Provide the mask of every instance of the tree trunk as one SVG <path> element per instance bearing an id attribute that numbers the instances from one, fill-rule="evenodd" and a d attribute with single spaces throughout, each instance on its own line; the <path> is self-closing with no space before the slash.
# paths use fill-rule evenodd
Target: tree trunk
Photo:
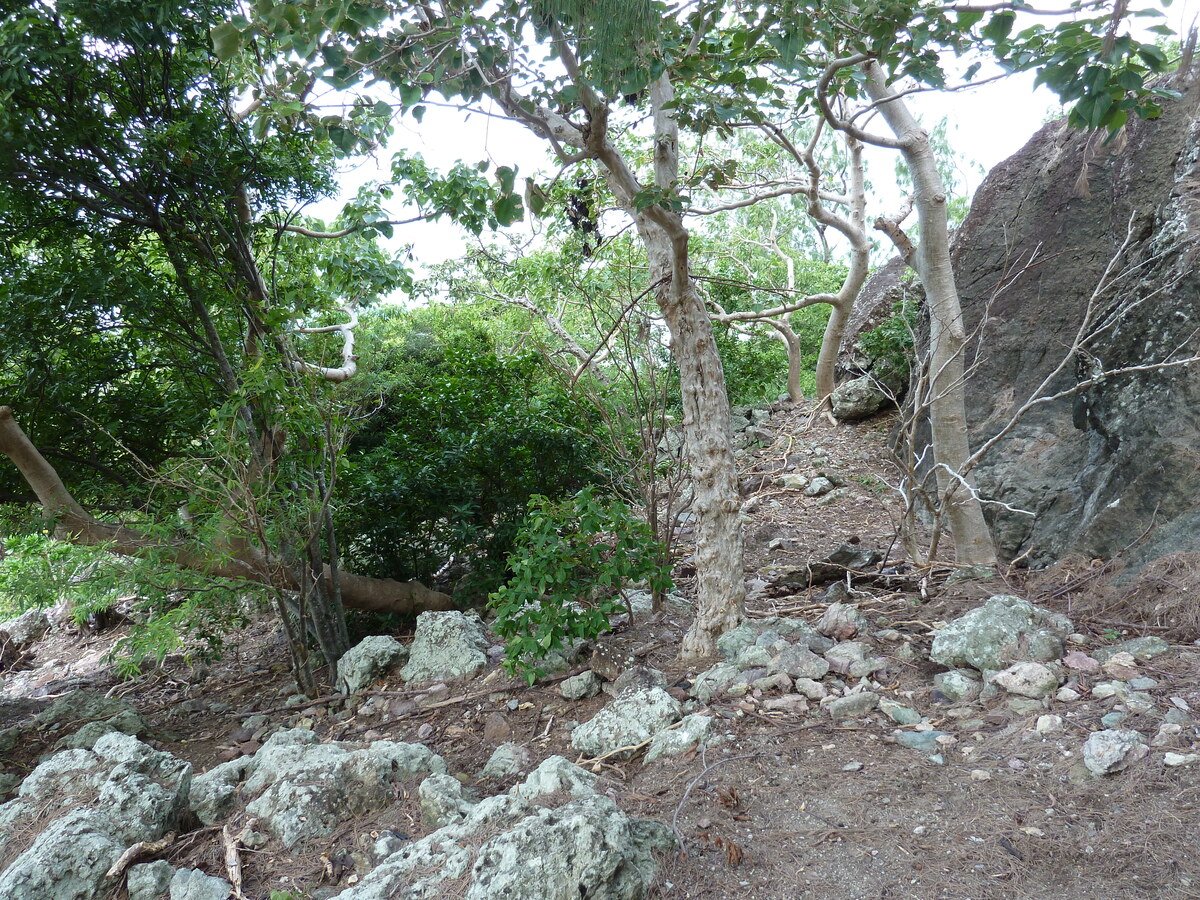
<path id="1" fill-rule="evenodd" d="M 920 244 L 910 262 L 920 278 L 926 294 L 930 318 L 930 421 L 938 492 L 954 541 L 958 564 L 995 566 L 996 553 L 973 482 L 960 475 L 970 456 L 965 407 L 964 374 L 964 354 L 965 334 L 961 308 L 950 257 L 945 191 L 926 132 L 918 124 L 905 104 L 887 85 L 881 66 L 872 61 L 863 64 L 867 91 L 899 141 L 914 182 L 914 203 L 919 218 Z"/>
<path id="2" fill-rule="evenodd" d="M 54 469 L 33 445 L 15 420 L 9 407 L 0 405 L 0 451 L 15 464 L 41 503 L 46 517 L 56 522 L 56 536 L 82 545 L 102 545 L 119 555 L 142 556 L 155 555 L 183 568 L 202 572 L 217 577 L 249 580 L 287 590 L 296 590 L 300 587 L 285 566 L 269 566 L 263 554 L 244 546 L 226 560 L 181 543 L 166 543 L 129 528 L 96 520 L 73 498 Z M 388 579 L 374 579 L 338 571 L 343 601 L 347 607 L 369 611 L 412 615 L 429 610 L 448 610 L 456 608 L 450 596 L 427 588 L 418 582 L 400 582 Z M 331 578 L 329 567 L 325 565 L 324 578 Z"/>

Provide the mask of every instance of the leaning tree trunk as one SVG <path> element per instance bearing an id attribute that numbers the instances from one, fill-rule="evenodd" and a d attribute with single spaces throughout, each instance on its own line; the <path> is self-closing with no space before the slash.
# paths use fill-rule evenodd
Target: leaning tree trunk
<path id="1" fill-rule="evenodd" d="M 888 87 L 881 67 L 872 60 L 864 64 L 867 91 L 899 141 L 914 182 L 914 203 L 919 218 L 920 242 L 909 262 L 918 273 L 925 291 L 930 317 L 930 424 L 939 497 L 954 539 L 956 559 L 960 564 L 994 566 L 997 554 L 971 477 L 961 475 L 970 456 L 965 407 L 964 372 L 965 329 L 950 256 L 945 191 L 928 138 L 903 101 Z"/>
<path id="2" fill-rule="evenodd" d="M 15 464 L 43 507 L 44 514 L 56 523 L 56 536 L 83 545 L 102 545 L 116 554 L 134 556 L 156 556 L 182 568 L 198 571 L 217 577 L 248 580 L 287 590 L 300 589 L 288 566 L 269 566 L 261 553 L 248 546 L 240 546 L 231 554 L 208 553 L 183 543 L 166 543 L 129 528 L 99 521 L 90 515 L 72 496 L 57 473 L 23 432 L 8 406 L 0 406 L 0 452 Z M 447 610 L 456 608 L 450 596 L 427 588 L 418 582 L 400 582 L 388 579 L 372 579 L 339 570 L 337 574 L 343 601 L 347 607 L 369 611 L 410 615 L 429 610 Z M 324 578 L 332 578 L 329 566 L 324 566 Z"/>

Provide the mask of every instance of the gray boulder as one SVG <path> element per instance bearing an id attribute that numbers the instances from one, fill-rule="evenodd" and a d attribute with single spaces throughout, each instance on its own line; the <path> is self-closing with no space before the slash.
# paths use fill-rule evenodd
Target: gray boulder
<path id="1" fill-rule="evenodd" d="M 422 745 L 377 740 L 366 747 L 342 742 L 321 743 L 311 731 L 296 729 L 275 733 L 256 754 L 221 765 L 194 779 L 192 809 L 203 823 L 212 825 L 226 815 L 239 795 L 250 800 L 246 811 L 261 818 L 264 827 L 290 848 L 301 841 L 328 835 L 345 819 L 382 807 L 393 801 L 395 788 L 401 781 L 421 775 L 446 773 L 445 761 Z"/>
<path id="2" fill-rule="evenodd" d="M 677 755 L 692 750 L 708 739 L 714 720 L 711 716 L 692 714 L 680 720 L 678 727 L 664 730 L 655 735 L 646 756 L 648 762 L 663 756 Z"/>
<path id="3" fill-rule="evenodd" d="M 45 610 L 40 608 L 31 608 L 19 616 L 0 622 L 0 632 L 6 633 L 14 644 L 19 647 L 23 647 L 41 639 L 52 626 Z"/>
<path id="4" fill-rule="evenodd" d="M 561 695 L 567 700 L 579 700 L 594 696 L 600 692 L 602 685 L 602 679 L 593 671 L 589 670 L 564 680 L 560 686 Z"/>
<path id="5" fill-rule="evenodd" d="M 162 900 L 167 894 L 175 871 L 166 860 L 158 860 L 153 862 L 134 865 L 128 869 L 126 885 L 129 900 Z"/>
<path id="6" fill-rule="evenodd" d="M 1003 669 L 1017 661 L 1049 662 L 1062 657 L 1064 640 L 1074 631 L 1070 619 L 1014 596 L 997 595 L 988 599 L 984 605 L 968 612 L 937 632 L 932 645 L 931 660 L 950 668 L 968 667 L 981 671 Z"/>
<path id="7" fill-rule="evenodd" d="M 436 774 L 428 777 L 422 781 L 418 789 L 418 797 L 424 823 L 434 829 L 463 821 L 477 802 L 458 779 L 448 774 Z"/>
<path id="8" fill-rule="evenodd" d="M 157 839 L 178 826 L 186 804 L 191 774 L 190 764 L 151 748 L 131 736 L 115 733 L 102 736 L 91 750 L 70 750 L 58 753 L 39 765 L 23 782 L 16 798 L 0 807 L 0 857 L 23 825 L 48 822 L 29 846 L 0 875 L 0 896 L 7 900 L 94 900 L 108 895 L 112 886 L 103 876 L 125 849 L 139 841 Z"/>
<path id="9" fill-rule="evenodd" d="M 827 674 L 830 668 L 829 662 L 806 647 L 791 645 L 769 660 L 767 667 L 769 674 L 783 673 L 793 678 L 805 678 L 819 680 Z"/>
<path id="10" fill-rule="evenodd" d="M 696 677 L 689 692 L 692 697 L 702 702 L 708 702 L 728 690 L 738 678 L 741 671 L 736 664 L 729 662 L 719 662 Z"/>
<path id="11" fill-rule="evenodd" d="M 511 742 L 505 742 L 496 748 L 480 773 L 483 778 L 501 778 L 518 774 L 528 769 L 532 763 L 533 757 L 530 751 L 519 744 Z"/>
<path id="12" fill-rule="evenodd" d="M 1106 729 L 1091 734 L 1083 746 L 1083 763 L 1093 775 L 1100 776 L 1117 772 L 1146 755 L 1149 749 L 1140 733 L 1132 730 Z"/>
<path id="13" fill-rule="evenodd" d="M 418 615 L 416 634 L 410 650 L 409 661 L 400 673 L 406 682 L 422 682 L 452 679 L 470 679 L 486 669 L 488 643 L 483 625 L 478 615 L 452 611 L 429 611 Z"/>
<path id="14" fill-rule="evenodd" d="M 1021 662 L 1013 665 L 997 673 L 992 679 L 994 683 L 1009 693 L 1028 698 L 1040 699 L 1048 696 L 1058 688 L 1060 679 L 1058 672 L 1046 665 L 1034 662 Z"/>
<path id="15" fill-rule="evenodd" d="M 407 659 L 409 650 L 391 636 L 375 635 L 366 638 L 345 653 L 338 662 L 336 688 L 339 693 L 353 694 L 365 690 L 376 680 Z"/>
<path id="16" fill-rule="evenodd" d="M 548 760 L 523 784 L 504 795 L 488 798 L 472 806 L 462 821 L 449 824 L 420 840 L 398 846 L 358 884 L 338 894 L 338 900 L 392 900 L 399 897 L 453 896 L 473 900 L 509 897 L 525 900 L 640 900 L 645 897 L 655 871 L 654 853 L 674 848 L 675 840 L 669 829 L 659 823 L 628 818 L 608 797 L 597 795 L 591 786 L 594 777 L 558 757 Z M 572 799 L 556 808 L 530 802 L 561 790 L 571 784 Z"/>
<path id="17" fill-rule="evenodd" d="M 840 385 L 832 391 L 831 398 L 833 415 L 841 421 L 856 421 L 868 418 L 888 406 L 893 405 L 894 400 L 871 376 L 865 375 L 850 380 Z"/>
<path id="18" fill-rule="evenodd" d="M 681 714 L 681 705 L 663 689 L 656 687 L 630 691 L 622 694 L 601 710 L 588 722 L 577 726 L 572 733 L 572 746 L 580 752 L 592 757 L 608 754 L 620 748 L 638 745 L 652 738 L 656 733 L 679 719 Z M 617 754 L 617 758 L 627 758 L 632 755 L 632 750 Z"/>
<path id="19" fill-rule="evenodd" d="M 224 879 L 208 875 L 199 869 L 180 869 L 175 871 L 169 886 L 169 900 L 227 900 L 233 892 L 232 884 Z"/>

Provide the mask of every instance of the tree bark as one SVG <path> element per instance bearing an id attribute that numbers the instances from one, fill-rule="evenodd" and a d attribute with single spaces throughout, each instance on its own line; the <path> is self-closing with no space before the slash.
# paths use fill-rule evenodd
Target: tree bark
<path id="1" fill-rule="evenodd" d="M 20 427 L 8 406 L 0 406 L 0 451 L 14 463 L 41 503 L 45 516 L 56 523 L 56 537 L 82 545 L 102 545 L 118 555 L 141 556 L 155 555 L 177 566 L 218 577 L 247 580 L 286 590 L 299 589 L 286 566 L 271 566 L 263 554 L 245 545 L 225 559 L 180 542 L 167 543 L 133 529 L 100 521 L 91 516 L 72 496 L 53 467 L 43 457 Z M 400 582 L 389 579 L 374 579 L 338 571 L 343 601 L 347 607 L 369 611 L 411 615 L 430 610 L 448 610 L 456 608 L 450 596 L 427 588 L 417 581 Z M 325 565 L 325 578 L 331 577 L 329 567 Z"/>
<path id="2" fill-rule="evenodd" d="M 907 261 L 917 271 L 925 290 L 930 317 L 930 419 L 938 492 L 954 538 L 956 561 L 961 564 L 995 566 L 996 554 L 977 493 L 966 466 L 970 456 L 965 407 L 964 374 L 965 329 L 950 256 L 945 191 L 926 132 L 919 125 L 902 99 L 888 86 L 881 67 L 874 60 L 863 63 L 867 91 L 898 141 L 914 182 L 914 203 L 919 217 L 920 243 Z"/>

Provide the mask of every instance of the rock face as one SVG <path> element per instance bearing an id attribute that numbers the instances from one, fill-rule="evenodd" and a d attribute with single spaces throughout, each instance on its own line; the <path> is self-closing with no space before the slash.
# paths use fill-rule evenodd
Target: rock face
<path id="1" fill-rule="evenodd" d="M 1080 329 L 1087 303 L 1116 249 L 1130 239 L 1114 273 L 1126 273 L 1117 285 L 1101 294 L 1086 352 L 1051 380 L 1048 394 L 1072 388 L 1094 372 L 1200 354 L 1200 120 L 1195 114 L 1200 95 L 1200 80 L 1193 79 L 1179 102 L 1165 101 L 1160 119 L 1129 121 L 1126 146 L 1103 146 L 1103 136 L 1076 132 L 1061 122 L 1045 125 L 1020 152 L 994 169 L 983 183 L 954 242 L 953 257 L 968 333 L 986 319 L 976 358 L 967 361 L 978 368 L 967 385 L 967 410 L 973 447 L 993 436 L 1057 365 Z M 983 494 L 1035 514 L 1021 515 L 990 506 L 998 548 L 1011 558 L 1028 553 L 1032 563 L 1046 563 L 1072 552 L 1107 558 L 1145 537 L 1126 557 L 1133 566 L 1176 552 L 1193 550 L 1200 527 L 1200 465 L 1200 379 L 1194 366 L 1110 376 L 1074 395 L 1035 408 L 989 453 L 975 473 Z"/>
<path id="2" fill-rule="evenodd" d="M 74 749 L 55 754 L 36 768 L 22 783 L 17 798 L 0 807 L 0 857 L 8 854 L 10 842 L 19 834 L 21 824 L 35 819 L 53 819 L 0 875 L 0 896 L 8 900 L 91 900 L 112 892 L 103 875 L 124 850 L 138 841 L 158 839 L 177 826 L 186 806 L 191 775 L 190 764 L 155 750 L 131 736 L 113 732 L 97 740 L 93 750 Z"/>

